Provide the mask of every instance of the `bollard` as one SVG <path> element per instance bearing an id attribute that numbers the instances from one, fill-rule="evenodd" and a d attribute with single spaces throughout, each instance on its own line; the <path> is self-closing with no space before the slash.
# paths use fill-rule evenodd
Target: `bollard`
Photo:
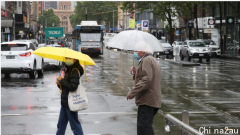
<path id="1" fill-rule="evenodd" d="M 182 122 L 188 125 L 189 125 L 189 115 L 188 111 L 184 110 L 182 112 Z M 182 128 L 182 135 L 188 135 L 188 133 L 184 130 Z"/>

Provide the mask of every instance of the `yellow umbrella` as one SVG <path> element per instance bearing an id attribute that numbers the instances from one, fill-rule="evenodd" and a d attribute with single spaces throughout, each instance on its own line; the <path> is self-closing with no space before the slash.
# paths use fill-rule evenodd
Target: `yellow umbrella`
<path id="1" fill-rule="evenodd" d="M 75 51 L 71 49 L 66 48 L 52 47 L 42 47 L 32 52 L 32 53 L 40 56 L 44 58 L 47 58 L 56 60 L 60 61 L 65 62 L 65 57 L 71 58 L 79 60 L 79 63 L 82 65 L 84 65 L 85 75 L 85 80 L 87 83 L 86 70 L 86 66 L 89 65 L 96 65 L 94 61 L 87 55 L 80 52 Z"/>

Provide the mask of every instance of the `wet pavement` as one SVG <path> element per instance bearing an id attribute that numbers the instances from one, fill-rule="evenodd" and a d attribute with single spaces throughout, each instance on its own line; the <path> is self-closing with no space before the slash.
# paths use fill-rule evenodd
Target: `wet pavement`
<path id="1" fill-rule="evenodd" d="M 159 112 L 155 117 L 153 126 L 156 135 L 164 134 L 164 114 L 170 114 L 181 120 L 181 113 L 183 109 L 189 111 L 190 126 L 198 130 L 202 130 L 205 126 L 205 134 L 215 134 L 213 129 L 225 129 L 226 126 L 230 129 L 238 129 L 238 134 L 240 134 L 240 122 L 239 117 L 240 107 L 239 103 L 240 93 L 240 61 L 212 58 L 210 63 L 203 62 L 198 66 L 187 67 L 176 64 L 171 60 L 167 60 L 157 59 L 162 69 L 162 106 Z M 79 112 L 79 119 L 81 123 L 85 134 L 106 134 L 129 135 L 136 135 L 136 130 L 137 108 L 133 100 L 126 100 L 126 94 L 134 84 L 132 76 L 128 71 L 133 64 L 133 55 L 121 52 L 105 50 L 104 55 L 97 58 L 93 58 L 98 66 L 87 66 L 87 72 L 88 82 L 82 81 L 83 85 L 86 89 L 89 100 L 89 109 Z M 1 126 L 2 134 L 55 134 L 57 128 L 57 124 L 60 108 L 60 95 L 54 81 L 59 75 L 59 71 L 50 69 L 44 72 L 44 78 L 33 80 L 28 78 L 28 74 L 12 74 L 10 79 L 5 78 L 2 74 L 1 83 Z M 171 135 L 179 135 L 180 131 L 177 127 L 171 127 Z M 69 124 L 65 134 L 72 134 Z M 198 63 L 195 59 L 192 63 Z M 137 61 L 134 61 L 134 65 L 137 65 Z M 208 133 L 206 131 L 212 131 Z"/>

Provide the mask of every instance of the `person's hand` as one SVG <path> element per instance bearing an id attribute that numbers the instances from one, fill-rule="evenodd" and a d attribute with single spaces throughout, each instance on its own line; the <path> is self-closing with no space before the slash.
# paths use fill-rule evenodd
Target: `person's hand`
<path id="1" fill-rule="evenodd" d="M 137 74 L 136 73 L 136 69 L 135 66 L 132 66 L 130 69 L 130 73 L 133 75 Z"/>
<path id="2" fill-rule="evenodd" d="M 60 75 L 57 79 L 57 81 L 61 81 L 59 80 L 63 79 Z"/>
<path id="3" fill-rule="evenodd" d="M 132 97 L 130 97 L 129 93 L 127 96 L 127 100 L 130 99 L 132 99 Z"/>

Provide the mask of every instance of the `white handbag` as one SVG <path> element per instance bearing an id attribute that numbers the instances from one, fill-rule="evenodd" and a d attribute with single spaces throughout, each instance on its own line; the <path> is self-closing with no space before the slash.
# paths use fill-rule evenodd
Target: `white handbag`
<path id="1" fill-rule="evenodd" d="M 88 107 L 88 100 L 84 87 L 83 88 L 81 81 L 81 77 L 79 80 L 79 84 L 77 90 L 73 92 L 69 91 L 68 99 L 68 103 L 70 110 L 74 112 L 87 109 Z M 78 70 L 79 75 L 80 77 L 80 74 Z"/>

